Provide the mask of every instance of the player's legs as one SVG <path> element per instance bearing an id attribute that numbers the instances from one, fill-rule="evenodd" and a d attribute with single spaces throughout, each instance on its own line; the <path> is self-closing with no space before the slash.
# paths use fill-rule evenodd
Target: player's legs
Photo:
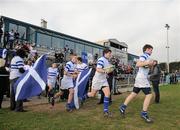
<path id="1" fill-rule="evenodd" d="M 128 104 L 137 96 L 140 91 L 140 88 L 135 87 L 134 86 L 133 91 L 125 100 L 124 103 L 119 106 L 119 110 L 122 115 L 124 116 L 125 112 L 126 109 Z"/>
<path id="2" fill-rule="evenodd" d="M 91 92 L 87 93 L 87 97 L 95 97 L 96 94 L 98 90 L 92 89 Z"/>
<path id="3" fill-rule="evenodd" d="M 47 90 L 48 96 L 48 101 L 50 104 L 50 100 L 52 96 L 53 98 L 52 92 L 51 94 L 52 87 L 49 83 L 48 86 L 48 92 Z"/>
<path id="4" fill-rule="evenodd" d="M 54 95 L 54 99 L 55 99 L 61 96 L 62 94 L 63 96 L 63 92 L 61 91 L 60 91 Z"/>
<path id="5" fill-rule="evenodd" d="M 143 107 L 143 111 L 147 111 L 150 104 L 151 98 L 152 100 L 152 94 L 147 94 L 149 95 L 146 95 L 144 100 Z"/>
<path id="6" fill-rule="evenodd" d="M 73 88 L 69 88 L 69 90 L 68 101 L 67 102 L 68 104 L 71 103 L 74 95 L 74 89 Z"/>
<path id="7" fill-rule="evenodd" d="M 104 94 L 104 116 L 107 117 L 111 117 L 112 116 L 110 112 L 109 111 L 108 106 L 109 108 L 109 100 L 110 94 L 110 90 L 109 86 L 106 86 L 102 88 L 102 90 Z"/>
<path id="8" fill-rule="evenodd" d="M 141 113 L 141 117 L 148 123 L 151 123 L 152 121 L 153 120 L 149 118 L 148 113 L 147 111 L 150 104 L 151 98 L 152 98 L 151 89 L 150 87 L 146 88 L 142 88 L 142 90 L 146 96 L 145 97 L 143 105 L 143 109 Z"/>
<path id="9" fill-rule="evenodd" d="M 127 106 L 131 100 L 135 98 L 137 95 L 137 93 L 133 92 L 125 99 L 124 104 L 125 105 Z"/>
<path id="10" fill-rule="evenodd" d="M 66 110 L 69 112 L 71 112 L 73 109 L 73 107 L 71 103 L 73 99 L 74 95 L 74 89 L 73 88 L 69 88 L 69 93 L 67 102 L 66 106 Z"/>

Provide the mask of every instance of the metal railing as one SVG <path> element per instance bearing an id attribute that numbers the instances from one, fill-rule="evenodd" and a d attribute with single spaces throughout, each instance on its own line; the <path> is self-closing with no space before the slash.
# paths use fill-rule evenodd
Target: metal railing
<path id="1" fill-rule="evenodd" d="M 113 78 L 113 85 L 112 89 L 113 87 L 112 92 L 113 94 L 118 93 L 120 93 L 121 90 L 126 88 L 132 88 L 134 86 L 135 76 L 136 75 L 128 74 L 122 74 L 120 75 L 119 75 Z M 128 91 L 129 89 L 126 90 Z"/>

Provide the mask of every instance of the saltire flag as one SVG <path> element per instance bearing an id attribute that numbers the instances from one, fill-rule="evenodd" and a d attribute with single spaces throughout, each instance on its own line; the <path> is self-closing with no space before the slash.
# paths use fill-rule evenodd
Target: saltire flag
<path id="1" fill-rule="evenodd" d="M 88 62 L 88 57 L 87 52 L 82 52 L 81 54 L 82 62 L 87 64 Z"/>
<path id="2" fill-rule="evenodd" d="M 76 84 L 74 90 L 74 100 L 73 102 L 76 109 L 79 109 L 79 98 L 82 99 L 85 92 L 86 86 L 88 82 L 89 78 L 89 77 L 91 73 L 92 68 L 88 69 L 86 69 L 81 72 L 80 73 L 77 78 L 76 80 Z"/>
<path id="3" fill-rule="evenodd" d="M 23 74 L 16 82 L 14 86 L 15 95 L 15 99 L 16 101 L 19 100 L 27 99 L 27 98 L 39 95 L 43 90 L 45 90 L 47 78 L 47 72 L 46 59 L 46 55 L 41 55 L 43 56 L 39 57 L 31 68 L 27 70 Z"/>

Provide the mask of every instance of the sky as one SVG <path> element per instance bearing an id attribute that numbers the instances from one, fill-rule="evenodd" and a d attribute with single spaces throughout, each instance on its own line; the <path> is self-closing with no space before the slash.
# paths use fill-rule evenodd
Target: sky
<path id="1" fill-rule="evenodd" d="M 101 40 L 114 38 L 121 42 L 125 42 L 128 46 L 128 52 L 137 55 L 141 55 L 143 45 L 150 44 L 154 47 L 152 57 L 160 62 L 167 62 L 167 29 L 165 28 L 165 24 L 169 24 L 170 26 L 168 33 L 170 52 L 169 56 L 170 62 L 175 61 L 180 61 L 180 1 L 178 0 L 0 0 L 0 15 L 2 15 L 26 22 L 36 25 L 40 26 L 40 19 L 45 19 L 48 23 L 48 29 L 54 30 L 62 33 L 70 35 L 93 42 L 99 41 Z"/>

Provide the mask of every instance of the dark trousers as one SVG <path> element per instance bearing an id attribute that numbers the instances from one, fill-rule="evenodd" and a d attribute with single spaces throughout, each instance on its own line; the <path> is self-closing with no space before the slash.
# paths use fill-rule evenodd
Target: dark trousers
<path id="1" fill-rule="evenodd" d="M 4 86 L 0 86 L 0 109 L 2 104 L 4 92 L 3 87 Z"/>
<path id="2" fill-rule="evenodd" d="M 11 88 L 10 99 L 10 109 L 13 110 L 18 111 L 22 111 L 23 109 L 23 100 L 21 100 L 15 101 L 15 94 L 14 89 L 14 85 L 18 78 L 16 78 L 10 81 L 11 86 L 10 90 Z"/>
<path id="3" fill-rule="evenodd" d="M 7 87 L 5 80 L 6 77 L 0 77 L 0 109 L 2 104 L 4 93 L 5 95 L 6 85 Z"/>
<path id="4" fill-rule="evenodd" d="M 2 48 L 1 41 L 2 35 L 0 35 L 0 44 Z"/>
<path id="5" fill-rule="evenodd" d="M 10 49 L 13 49 L 14 40 L 9 40 Z"/>
<path id="6" fill-rule="evenodd" d="M 159 86 L 159 81 L 152 81 L 153 88 L 155 95 L 155 102 L 158 103 L 159 103 L 160 99 L 160 95 Z"/>

